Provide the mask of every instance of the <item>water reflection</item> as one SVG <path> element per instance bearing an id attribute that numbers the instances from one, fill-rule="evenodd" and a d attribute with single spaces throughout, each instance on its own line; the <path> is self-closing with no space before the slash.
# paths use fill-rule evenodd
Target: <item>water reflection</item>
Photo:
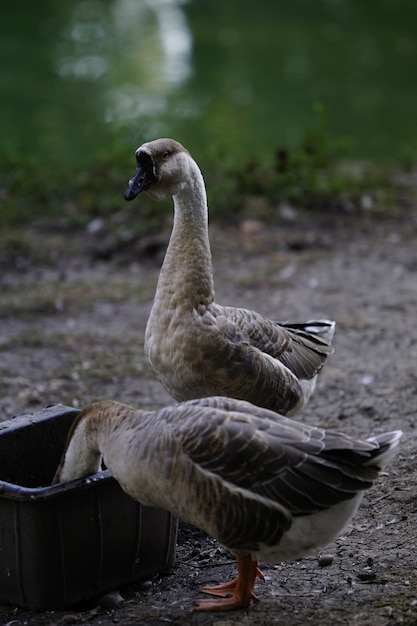
<path id="1" fill-rule="evenodd" d="M 108 28 L 105 19 L 105 15 L 99 2 L 90 1 L 76 4 L 66 26 L 62 32 L 61 39 L 58 44 L 55 65 L 58 75 L 63 78 L 72 78 L 89 81 L 99 79 L 107 72 L 109 64 L 105 55 L 106 41 L 109 36 Z"/>
<path id="2" fill-rule="evenodd" d="M 162 130 L 155 121 L 167 113 L 169 106 L 169 96 L 192 75 L 192 36 L 183 9 L 184 2 L 180 0 L 115 0 L 108 11 L 108 3 L 95 0 L 89 0 L 75 4 L 68 26 L 62 34 L 56 67 L 59 77 L 93 81 L 103 79 L 105 105 L 102 110 L 102 117 L 105 122 L 116 125 L 136 120 L 144 121 L 148 117 L 154 119 L 151 128 L 147 122 L 149 134 Z"/>
<path id="3" fill-rule="evenodd" d="M 234 160 L 244 161 L 252 154 L 262 158 L 272 156 L 277 146 L 297 143 L 314 118 L 313 110 L 325 110 L 333 134 L 353 138 L 352 157 L 398 158 L 403 152 L 415 153 L 417 142 L 415 127 L 417 51 L 415 32 L 417 3 L 410 0 L 285 0 L 276 3 L 269 0 L 226 2 L 218 0 L 39 0 L 23 13 L 19 3 L 4 2 L 0 24 L 0 92 L 0 131 L 4 151 L 27 155 L 27 145 L 34 157 L 78 163 L 81 157 L 89 159 L 97 154 L 109 154 L 122 143 L 130 147 L 158 135 L 174 135 L 202 158 L 222 150 Z"/>

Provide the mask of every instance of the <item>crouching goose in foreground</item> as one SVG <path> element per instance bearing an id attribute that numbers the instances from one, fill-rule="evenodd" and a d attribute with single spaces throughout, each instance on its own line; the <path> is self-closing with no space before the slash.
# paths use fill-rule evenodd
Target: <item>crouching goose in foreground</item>
<path id="1" fill-rule="evenodd" d="M 172 233 L 160 274 L 155 297 L 145 333 L 145 350 L 153 372 L 168 392 L 177 402 L 214 395 L 222 395 L 248 401 L 286 415 L 293 415 L 305 405 L 315 388 L 317 374 L 333 350 L 331 346 L 335 323 L 328 320 L 311 321 L 299 324 L 279 323 L 266 318 L 256 312 L 217 304 L 215 300 L 208 229 L 208 210 L 204 180 L 198 166 L 189 153 L 181 144 L 171 139 L 160 139 L 143 144 L 136 152 L 138 169 L 125 194 L 126 200 L 132 200 L 145 189 L 156 200 L 174 196 L 174 221 Z"/>
<path id="2" fill-rule="evenodd" d="M 257 561 L 274 562 L 297 559 L 326 545 L 339 534 L 357 510 L 364 491 L 377 479 L 379 470 L 393 455 L 401 436 L 399 431 L 374 436 L 362 442 L 341 433 L 308 426 L 246 402 L 222 397 L 211 397 L 177 404 L 155 412 L 138 410 L 115 401 L 104 401 L 88 405 L 74 421 L 54 482 L 64 482 L 99 471 L 102 458 L 114 477 L 129 495 L 144 504 L 162 508 L 213 536 L 236 555 L 238 574 L 236 580 L 213 587 L 202 588 L 204 592 L 221 597 L 198 601 L 198 611 L 226 610 L 249 606 L 251 600 L 258 600 L 253 591 L 256 577 L 263 578 Z"/>

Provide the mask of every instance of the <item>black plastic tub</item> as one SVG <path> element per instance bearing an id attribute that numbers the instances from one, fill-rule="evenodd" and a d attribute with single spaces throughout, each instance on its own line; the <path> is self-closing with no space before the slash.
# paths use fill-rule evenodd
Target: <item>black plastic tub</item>
<path id="1" fill-rule="evenodd" d="M 51 482 L 61 457 L 69 428 L 78 410 L 58 404 L 33 414 L 16 417 L 0 424 L 0 601 L 35 609 L 44 608 L 62 608 L 84 599 L 95 596 L 150 577 L 174 565 L 178 521 L 165 511 L 140 505 L 124 493 L 106 469 L 90 477 L 52 486 Z"/>

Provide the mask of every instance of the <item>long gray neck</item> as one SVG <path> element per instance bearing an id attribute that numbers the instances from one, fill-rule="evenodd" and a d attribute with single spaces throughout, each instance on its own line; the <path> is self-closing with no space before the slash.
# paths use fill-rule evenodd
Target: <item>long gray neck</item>
<path id="1" fill-rule="evenodd" d="M 171 293 L 172 298 L 178 302 L 171 301 L 171 305 L 180 306 L 192 306 L 196 308 L 200 305 L 206 306 L 212 302 L 214 298 L 211 255 L 208 232 L 208 212 L 206 192 L 203 177 L 196 163 L 192 161 L 190 165 L 189 175 L 183 183 L 180 191 L 173 196 L 174 202 L 174 224 L 169 244 L 161 270 L 157 287 L 166 294 Z"/>

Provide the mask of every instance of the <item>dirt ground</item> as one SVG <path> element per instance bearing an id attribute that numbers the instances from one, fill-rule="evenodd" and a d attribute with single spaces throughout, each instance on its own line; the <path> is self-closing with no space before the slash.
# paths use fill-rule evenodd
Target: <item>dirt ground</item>
<path id="1" fill-rule="evenodd" d="M 274 227 L 247 219 L 233 226 L 210 227 L 217 299 L 222 303 L 253 308 L 275 319 L 299 321 L 321 316 L 336 319 L 335 351 L 322 372 L 315 395 L 299 418 L 309 423 L 341 430 L 358 437 L 399 428 L 404 431 L 400 453 L 365 497 L 359 512 L 342 536 L 321 553 L 332 558 L 309 557 L 297 562 L 263 566 L 266 582 L 256 584 L 260 602 L 247 609 L 225 613 L 199 614 L 193 608 L 202 586 L 232 578 L 235 570 L 232 555 L 201 532 L 181 523 L 176 564 L 171 572 L 120 591 L 105 602 L 95 599 L 81 607 L 71 607 L 61 611 L 32 611 L 11 606 L 0 606 L 0 623 L 10 626 L 68 624 L 142 624 L 148 626 L 172 624 L 207 626 L 263 625 L 384 626 L 417 624 L 417 460 L 414 434 L 417 411 L 417 210 L 406 218 L 397 219 L 346 213 L 336 217 L 329 214 L 304 215 L 283 211 Z M 0 338 L 0 418 L 34 411 L 55 401 L 78 407 L 100 398 L 112 398 L 146 408 L 160 407 L 172 401 L 152 376 L 143 358 L 143 338 L 166 238 L 117 245 L 100 221 L 85 232 L 71 235 L 33 228 L 10 237 L 1 247 Z"/>

